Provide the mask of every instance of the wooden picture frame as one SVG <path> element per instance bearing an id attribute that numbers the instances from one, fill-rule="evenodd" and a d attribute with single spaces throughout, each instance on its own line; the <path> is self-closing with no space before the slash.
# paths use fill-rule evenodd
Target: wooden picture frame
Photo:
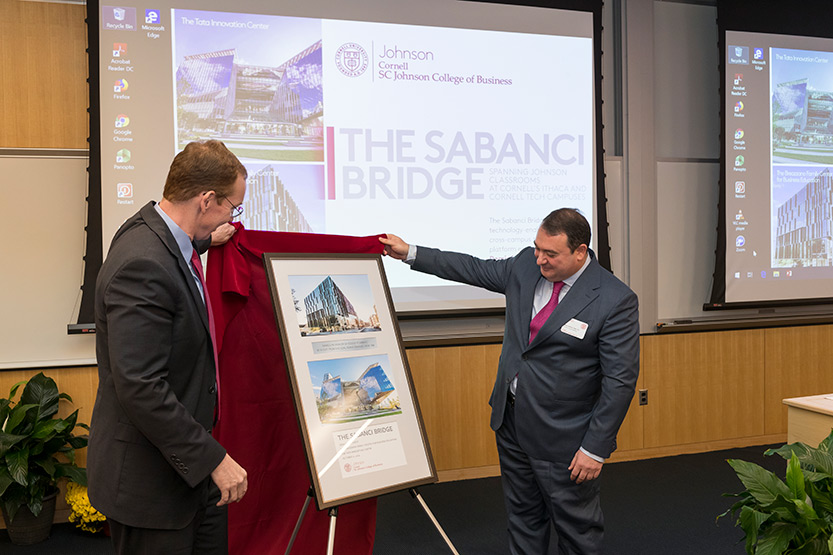
<path id="1" fill-rule="evenodd" d="M 314 492 L 319 510 L 438 481 L 437 475 L 422 419 L 380 255 L 362 254 L 299 254 L 265 253 L 263 257 L 272 295 L 273 304 Z"/>

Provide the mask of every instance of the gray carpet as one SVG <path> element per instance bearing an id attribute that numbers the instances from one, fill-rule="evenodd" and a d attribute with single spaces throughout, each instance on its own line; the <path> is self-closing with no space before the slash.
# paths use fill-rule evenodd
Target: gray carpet
<path id="1" fill-rule="evenodd" d="M 605 554 L 613 555 L 743 555 L 742 535 L 728 518 L 715 523 L 715 518 L 733 503 L 731 499 L 722 497 L 722 493 L 738 491 L 743 488 L 724 459 L 739 458 L 755 462 L 783 476 L 785 462 L 779 457 L 765 457 L 761 455 L 767 446 L 763 446 L 605 465 L 602 475 L 602 501 L 606 521 Z M 504 555 L 507 551 L 505 516 L 499 477 L 431 485 L 419 490 L 461 555 Z M 417 501 L 405 491 L 379 498 L 376 541 L 373 555 L 428 555 L 449 553 L 444 543 Z M 11 545 L 5 530 L 0 530 L 0 555 L 108 555 L 112 553 L 108 539 L 83 535 L 67 524 L 53 526 L 51 538 L 41 544 L 23 547 Z M 283 554 L 284 547 L 276 547 L 275 553 Z M 557 548 L 552 544 L 550 554 L 557 554 Z"/>

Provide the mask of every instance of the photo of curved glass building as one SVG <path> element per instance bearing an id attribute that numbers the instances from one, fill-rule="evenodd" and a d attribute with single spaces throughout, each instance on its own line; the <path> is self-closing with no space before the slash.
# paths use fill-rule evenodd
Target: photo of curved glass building
<path id="1" fill-rule="evenodd" d="M 179 10 L 175 20 L 175 60 L 176 128 L 178 147 L 183 148 L 190 140 L 221 139 L 242 161 L 323 161 L 323 82 L 320 25 L 309 27 L 308 43 L 299 50 L 288 52 L 280 46 L 281 34 L 275 32 L 300 18 L 250 15 L 246 16 L 263 28 L 263 42 L 251 40 L 251 34 L 227 19 L 241 14 Z M 186 21 L 211 21 L 212 26 L 188 25 Z"/>
<path id="2" fill-rule="evenodd" d="M 314 386 L 321 384 L 316 399 L 319 416 L 322 423 L 339 423 L 391 415 L 401 413 L 401 405 L 398 393 L 383 367 L 389 363 L 386 355 L 309 362 L 310 375 Z"/>

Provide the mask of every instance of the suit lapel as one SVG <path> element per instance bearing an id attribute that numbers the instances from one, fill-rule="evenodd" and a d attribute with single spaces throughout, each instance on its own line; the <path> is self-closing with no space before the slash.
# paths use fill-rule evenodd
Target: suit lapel
<path id="1" fill-rule="evenodd" d="M 571 319 L 584 309 L 590 303 L 598 297 L 598 290 L 600 286 L 601 268 L 594 257 L 586 269 L 568 291 L 564 298 L 557 306 L 543 326 L 529 347 L 533 347 L 545 341 Z"/>
<path id="2" fill-rule="evenodd" d="M 177 262 L 183 280 L 196 306 L 206 330 L 210 331 L 206 306 L 198 289 L 188 263 L 183 258 L 180 248 L 167 225 L 160 215 L 157 213 L 152 202 L 146 205 L 141 209 L 140 213 L 143 219 L 148 226 L 160 239 Z"/>
<path id="3" fill-rule="evenodd" d="M 526 334 L 521 338 L 524 344 L 528 343 L 528 333 L 532 318 L 532 310 L 535 291 L 538 281 L 541 276 L 540 270 L 535 262 L 533 254 L 532 263 L 526 275 L 520 281 L 521 285 L 519 297 L 519 307 L 520 311 L 519 316 L 520 322 L 519 326 L 521 334 Z M 525 264 L 524 268 L 528 268 Z"/>

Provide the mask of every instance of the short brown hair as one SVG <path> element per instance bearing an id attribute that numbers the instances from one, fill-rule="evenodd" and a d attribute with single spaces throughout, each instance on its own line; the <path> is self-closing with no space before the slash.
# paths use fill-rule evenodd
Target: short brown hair
<path id="1" fill-rule="evenodd" d="M 238 158 L 221 142 L 214 139 L 201 142 L 190 142 L 174 159 L 170 167 L 163 193 L 164 198 L 172 202 L 186 201 L 206 191 L 214 190 L 219 200 L 232 194 L 234 184 L 240 176 L 247 179 L 247 171 Z"/>
<path id="2" fill-rule="evenodd" d="M 562 234 L 566 235 L 568 246 L 573 253 L 582 243 L 589 247 L 591 238 L 591 229 L 589 224 L 585 218 L 577 209 L 569 208 L 562 208 L 552 212 L 547 216 L 543 220 L 540 227 L 550 236 Z"/>

